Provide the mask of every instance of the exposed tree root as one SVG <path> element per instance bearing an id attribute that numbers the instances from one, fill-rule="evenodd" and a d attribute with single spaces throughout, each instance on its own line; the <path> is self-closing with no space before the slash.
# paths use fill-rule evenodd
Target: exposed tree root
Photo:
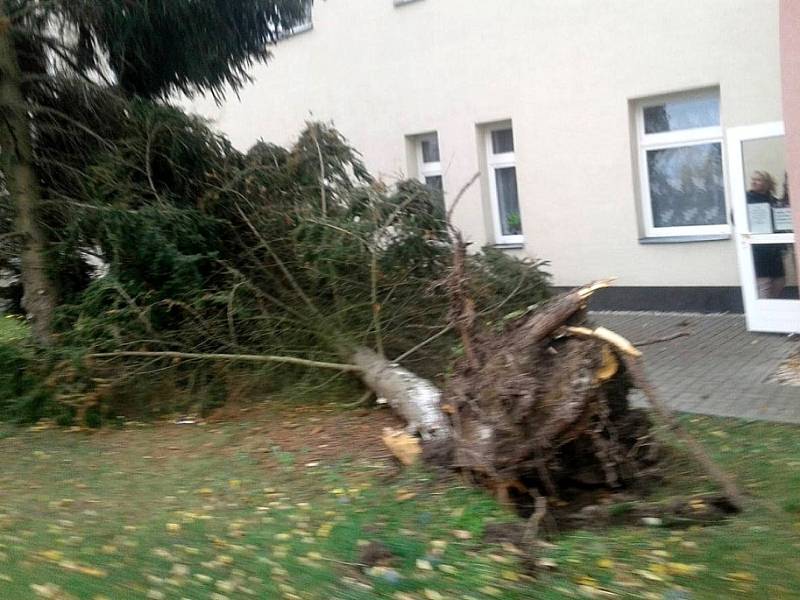
<path id="1" fill-rule="evenodd" d="M 452 438 L 425 445 L 424 459 L 459 470 L 471 482 L 491 490 L 502 504 L 513 505 L 529 520 L 521 543 L 528 548 L 544 516 L 557 523 L 570 513 L 562 510 L 548 511 L 548 506 L 569 506 L 578 489 L 583 492 L 618 493 L 627 489 L 641 490 L 652 483 L 662 456 L 648 413 L 630 407 L 628 396 L 633 386 L 642 390 L 652 406 L 654 415 L 683 441 L 704 471 L 721 486 L 724 494 L 718 502 L 702 504 L 708 507 L 725 506 L 725 510 L 709 510 L 706 516 L 694 509 L 703 503 L 686 504 L 693 509 L 680 511 L 672 505 L 673 521 L 713 518 L 743 509 L 743 498 L 731 479 L 721 471 L 664 406 L 642 371 L 640 351 L 624 337 L 588 322 L 585 304 L 593 291 L 609 284 L 602 281 L 564 295 L 500 329 L 480 328 L 472 318 L 469 304 L 452 308 L 452 324 L 465 344 L 464 356 L 456 364 L 443 395 L 443 408 L 452 426 Z M 458 261 L 448 289 L 456 304 L 465 303 Z M 634 518 L 641 520 L 646 515 L 633 511 Z"/>

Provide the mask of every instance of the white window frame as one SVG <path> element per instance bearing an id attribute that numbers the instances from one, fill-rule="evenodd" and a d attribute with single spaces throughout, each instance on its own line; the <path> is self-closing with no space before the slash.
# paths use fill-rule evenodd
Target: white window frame
<path id="1" fill-rule="evenodd" d="M 494 242 L 498 245 L 524 245 L 524 233 L 519 235 L 504 235 L 502 230 L 497 183 L 496 171 L 503 168 L 516 167 L 515 151 L 498 154 L 494 153 L 492 138 L 492 133 L 498 131 L 511 130 L 513 135 L 513 126 L 511 123 L 489 126 L 484 129 L 485 145 L 492 218 L 494 226 Z M 519 196 L 519 181 L 517 177 L 518 201 L 520 212 L 520 218 L 522 215 L 522 208 Z M 515 149 L 516 151 L 516 140 L 514 140 Z"/>
<path id="2" fill-rule="evenodd" d="M 439 144 L 439 139 L 438 132 L 430 132 L 430 133 L 419 135 L 415 137 L 415 151 L 417 159 L 417 168 L 419 180 L 424 184 L 426 183 L 426 177 L 440 177 L 442 180 L 442 187 L 444 187 L 444 180 L 441 159 L 441 147 Z M 436 162 L 424 162 L 423 142 L 435 138 L 439 153 L 440 160 Z"/>
<path id="3" fill-rule="evenodd" d="M 644 112 L 646 108 L 661 105 L 666 101 L 678 99 L 701 99 L 712 98 L 721 101 L 718 90 L 697 92 L 677 93 L 648 99 L 638 103 L 636 110 L 637 138 L 640 188 L 645 238 L 700 236 L 731 235 L 729 200 L 726 182 L 726 153 L 722 123 L 716 126 L 688 129 L 652 134 L 645 133 Z M 722 176 L 725 200 L 725 224 L 665 227 L 655 227 L 654 223 L 647 157 L 647 151 L 691 146 L 718 143 L 722 153 Z"/>

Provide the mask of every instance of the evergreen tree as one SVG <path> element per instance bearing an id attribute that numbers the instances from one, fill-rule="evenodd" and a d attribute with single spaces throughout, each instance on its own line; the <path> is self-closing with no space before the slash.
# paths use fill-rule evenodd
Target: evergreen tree
<path id="1" fill-rule="evenodd" d="M 47 235 L 41 221 L 42 188 L 36 168 L 37 115 L 53 115 L 59 112 L 49 101 L 59 103 L 59 87 L 79 80 L 112 93 L 158 100 L 177 92 L 188 94 L 209 92 L 219 100 L 228 89 L 236 91 L 248 82 L 248 68 L 269 58 L 269 46 L 285 31 L 305 18 L 309 0 L 47 0 L 0 0 L 0 142 L 3 174 L 15 213 L 13 234 L 20 244 L 19 256 L 24 292 L 23 305 L 31 320 L 35 339 L 44 346 L 49 343 L 57 292 L 49 273 Z"/>

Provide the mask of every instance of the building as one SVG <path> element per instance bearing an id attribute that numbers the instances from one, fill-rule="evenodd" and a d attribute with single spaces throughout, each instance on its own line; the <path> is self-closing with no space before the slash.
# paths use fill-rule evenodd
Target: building
<path id="1" fill-rule="evenodd" d="M 255 71 L 256 83 L 221 107 L 197 103 L 196 108 L 216 120 L 237 146 L 245 148 L 260 138 L 289 144 L 307 119 L 331 120 L 363 154 L 370 169 L 389 180 L 409 175 L 443 187 L 449 199 L 479 170 L 482 176 L 460 201 L 453 218 L 475 245 L 491 244 L 550 261 L 555 285 L 567 287 L 610 276 L 618 276 L 618 286 L 598 298 L 599 306 L 626 309 L 746 311 L 751 328 L 766 331 L 800 331 L 800 312 L 791 210 L 782 202 L 787 166 L 784 149 L 782 54 L 800 48 L 800 40 L 789 39 L 799 28 L 797 2 L 784 1 L 784 19 L 796 18 L 781 37 L 781 1 L 773 0 L 381 0 L 315 1 L 310 22 L 279 43 L 272 63 Z M 769 172 L 777 183 L 772 195 L 747 196 L 753 171 Z"/>

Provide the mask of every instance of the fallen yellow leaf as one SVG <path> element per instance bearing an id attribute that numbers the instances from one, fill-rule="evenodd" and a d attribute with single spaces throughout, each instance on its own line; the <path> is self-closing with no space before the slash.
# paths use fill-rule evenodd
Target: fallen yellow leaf
<path id="1" fill-rule="evenodd" d="M 674 575 L 691 575 L 695 574 L 698 570 L 697 566 L 681 563 L 669 562 L 666 566 L 669 574 Z"/>
<path id="2" fill-rule="evenodd" d="M 501 574 L 504 579 L 510 581 L 515 582 L 519 581 L 519 574 L 511 570 L 503 570 Z"/>
<path id="3" fill-rule="evenodd" d="M 60 551 L 54 550 L 47 550 L 40 553 L 42 557 L 48 560 L 57 562 L 63 559 L 63 555 Z"/>
<path id="4" fill-rule="evenodd" d="M 756 576 L 749 572 L 743 571 L 741 572 L 734 572 L 728 573 L 728 578 L 737 581 L 751 583 L 757 580 Z"/>
<path id="5" fill-rule="evenodd" d="M 107 574 L 104 570 L 93 567 L 85 566 L 81 565 L 77 565 L 74 570 L 82 574 L 94 577 L 103 578 L 107 576 Z"/>
<path id="6" fill-rule="evenodd" d="M 610 569 L 614 567 L 614 562 L 608 558 L 598 559 L 597 564 L 598 566 L 605 569 Z"/>

